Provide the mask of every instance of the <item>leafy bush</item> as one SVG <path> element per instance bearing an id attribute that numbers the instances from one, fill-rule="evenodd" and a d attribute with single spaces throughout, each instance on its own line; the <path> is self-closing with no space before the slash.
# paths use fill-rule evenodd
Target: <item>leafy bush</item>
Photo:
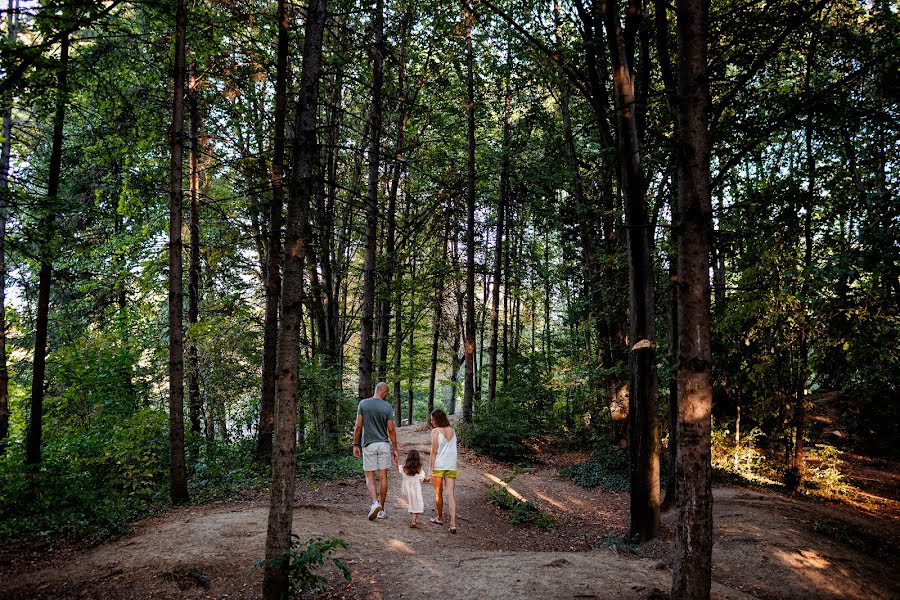
<path id="1" fill-rule="evenodd" d="M 518 526 L 531 525 L 547 529 L 558 525 L 559 519 L 552 515 L 541 512 L 535 504 L 529 501 L 521 501 L 510 494 L 504 487 L 492 485 L 486 489 L 484 497 L 490 503 L 509 511 L 508 521 L 512 524 Z"/>
<path id="2" fill-rule="evenodd" d="M 307 481 L 322 481 L 352 478 L 360 475 L 361 469 L 359 461 L 348 453 L 323 456 L 311 453 L 302 453 L 298 455 L 296 471 L 298 477 Z"/>
<path id="3" fill-rule="evenodd" d="M 527 442 L 536 434 L 525 410 L 509 399 L 499 398 L 494 405 L 479 412 L 472 424 L 467 426 L 460 426 L 458 433 L 460 442 L 478 453 L 506 462 L 525 462 L 533 456 L 534 450 Z"/>
<path id="4" fill-rule="evenodd" d="M 339 559 L 328 556 L 337 548 L 346 548 L 347 544 L 343 539 L 337 538 L 326 539 L 320 538 L 309 539 L 305 547 L 297 535 L 293 534 L 291 548 L 283 554 L 268 561 L 257 562 L 257 566 L 271 566 L 279 570 L 286 568 L 289 576 L 290 590 L 291 595 L 307 590 L 318 591 L 323 590 L 328 580 L 314 571 L 328 560 L 341 572 L 345 580 L 349 582 L 351 578 L 351 573 L 344 563 Z"/>
<path id="5" fill-rule="evenodd" d="M 589 461 L 562 469 L 559 474 L 570 479 L 579 486 L 592 488 L 597 487 L 606 491 L 627 491 L 630 486 L 630 480 L 627 454 L 616 447 L 609 445 L 603 445 L 593 455 Z"/>

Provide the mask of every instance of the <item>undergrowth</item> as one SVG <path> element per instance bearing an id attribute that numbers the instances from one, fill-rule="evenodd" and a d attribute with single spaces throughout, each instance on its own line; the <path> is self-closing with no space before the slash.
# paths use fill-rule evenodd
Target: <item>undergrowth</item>
<path id="1" fill-rule="evenodd" d="M 484 495 L 486 500 L 490 503 L 509 511 L 508 520 L 511 524 L 519 526 L 535 526 L 540 528 L 549 529 L 555 527 L 559 524 L 559 519 L 552 515 L 542 512 L 534 503 L 517 499 L 504 488 L 496 485 L 491 485 L 486 490 Z"/>
<path id="2" fill-rule="evenodd" d="M 262 567 L 272 566 L 277 569 L 286 569 L 289 577 L 290 591 L 291 595 L 301 593 L 305 591 L 323 591 L 328 580 L 316 571 L 327 562 L 331 562 L 341 573 L 346 582 L 351 580 L 351 572 L 340 559 L 330 556 L 335 549 L 348 547 L 344 539 L 336 538 L 325 539 L 321 538 L 312 538 L 305 545 L 296 534 L 291 534 L 292 541 L 291 548 L 283 554 L 268 561 L 257 562 L 255 566 Z"/>
<path id="3" fill-rule="evenodd" d="M 629 481 L 628 458 L 625 452 L 611 445 L 605 445 L 593 453 L 591 459 L 586 462 L 559 470 L 560 474 L 582 487 L 595 488 L 615 492 L 628 490 L 630 485 Z"/>

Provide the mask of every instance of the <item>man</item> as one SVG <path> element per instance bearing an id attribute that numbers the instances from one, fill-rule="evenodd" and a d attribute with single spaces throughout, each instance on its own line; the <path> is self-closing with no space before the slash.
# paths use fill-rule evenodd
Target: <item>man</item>
<path id="1" fill-rule="evenodd" d="M 384 504 L 386 499 L 388 486 L 387 474 L 388 469 L 399 464 L 398 445 L 391 404 L 385 401 L 389 390 L 386 382 L 380 382 L 375 386 L 375 396 L 360 401 L 354 431 L 353 453 L 356 458 L 362 456 L 367 488 L 372 501 L 368 516 L 370 521 L 378 518 L 385 519 Z M 375 474 L 377 470 L 380 487 L 380 494 L 376 493 Z"/>

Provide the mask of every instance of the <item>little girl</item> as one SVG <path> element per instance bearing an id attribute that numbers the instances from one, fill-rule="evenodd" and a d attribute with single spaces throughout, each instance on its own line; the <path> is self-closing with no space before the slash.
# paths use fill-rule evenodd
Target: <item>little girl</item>
<path id="1" fill-rule="evenodd" d="M 425 480 L 426 476 L 422 468 L 420 455 L 417 450 L 411 449 L 408 454 L 404 465 L 400 465 L 399 470 L 402 477 L 402 490 L 407 499 L 408 507 L 408 511 L 411 515 L 410 528 L 417 528 L 417 516 L 423 512 L 423 498 L 421 488 L 421 483 Z"/>

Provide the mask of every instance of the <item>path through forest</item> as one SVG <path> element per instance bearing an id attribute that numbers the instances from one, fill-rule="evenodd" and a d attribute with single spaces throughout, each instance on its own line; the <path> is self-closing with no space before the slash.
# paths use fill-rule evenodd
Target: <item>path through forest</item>
<path id="1" fill-rule="evenodd" d="M 557 455 L 542 466 L 517 474 L 510 486 L 562 522 L 551 530 L 509 525 L 504 511 L 487 503 L 482 496 L 490 474 L 505 478 L 509 469 L 462 450 L 461 457 L 459 534 L 427 522 L 433 502 L 426 485 L 426 513 L 419 529 L 409 529 L 407 513 L 398 494 L 398 477 L 393 477 L 385 521 L 366 521 L 368 502 L 362 478 L 307 486 L 301 483 L 297 492 L 294 530 L 303 540 L 316 536 L 345 538 L 349 548 L 338 553 L 354 573 L 351 583 L 344 584 L 333 568 L 328 570 L 330 598 L 419 598 L 436 591 L 449 598 L 661 598 L 670 585 L 674 513 L 664 516 L 663 537 L 642 547 L 640 557 L 611 542 L 626 530 L 628 496 L 583 489 L 556 476 L 557 463 L 575 458 Z M 265 499 L 256 498 L 224 504 L 179 508 L 139 523 L 129 535 L 87 551 L 73 551 L 0 565 L 0 598 L 256 598 L 261 588 L 261 572 L 253 564 L 263 556 L 268 508 Z M 715 490 L 714 598 L 900 598 L 895 568 L 900 527 L 897 511 L 882 517 L 746 489 L 720 488 Z M 400 428 L 400 445 L 428 451 L 429 433 L 418 426 Z"/>

